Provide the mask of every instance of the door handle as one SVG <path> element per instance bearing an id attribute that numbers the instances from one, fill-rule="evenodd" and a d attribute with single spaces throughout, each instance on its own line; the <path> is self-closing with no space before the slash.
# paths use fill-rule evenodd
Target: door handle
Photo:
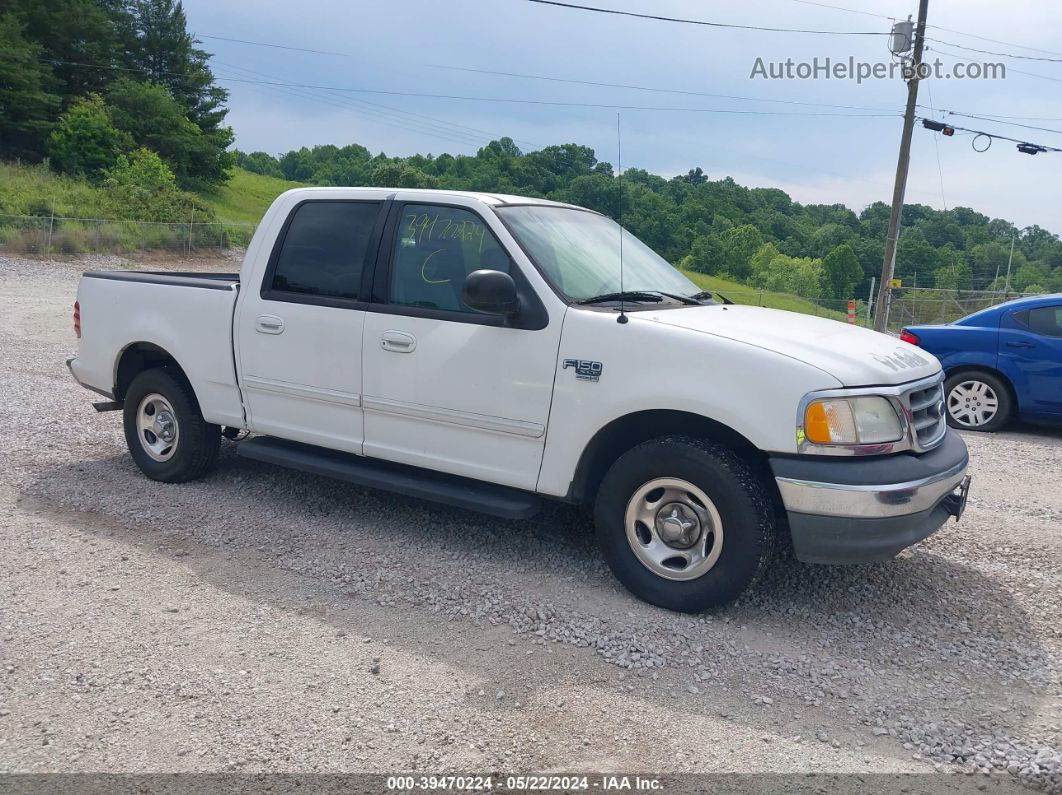
<path id="1" fill-rule="evenodd" d="M 261 315 L 256 318 L 255 328 L 259 333 L 274 334 L 280 334 L 284 331 L 285 325 L 283 319 L 272 315 Z"/>
<path id="2" fill-rule="evenodd" d="M 1030 348 L 1034 347 L 1034 344 L 1026 341 L 1009 341 L 1006 343 L 1008 347 L 1017 348 Z"/>
<path id="3" fill-rule="evenodd" d="M 399 353 L 411 353 L 416 347 L 416 338 L 411 334 L 405 332 L 394 330 L 389 330 L 384 332 L 381 338 L 381 346 L 384 350 Z"/>

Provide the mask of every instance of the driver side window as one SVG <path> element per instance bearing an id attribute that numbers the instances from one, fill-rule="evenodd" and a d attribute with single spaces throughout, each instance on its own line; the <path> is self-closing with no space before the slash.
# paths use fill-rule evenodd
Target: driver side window
<path id="1" fill-rule="evenodd" d="M 389 299 L 392 304 L 430 309 L 480 314 L 461 302 L 461 292 L 466 276 L 477 270 L 486 269 L 511 272 L 511 260 L 481 218 L 472 211 L 454 207 L 409 204 L 404 207 L 393 254 Z"/>

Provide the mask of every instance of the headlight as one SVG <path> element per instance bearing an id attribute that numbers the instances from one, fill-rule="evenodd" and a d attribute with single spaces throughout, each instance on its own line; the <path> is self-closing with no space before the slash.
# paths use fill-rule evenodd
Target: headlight
<path id="1" fill-rule="evenodd" d="M 815 444 L 832 445 L 874 444 L 901 440 L 903 433 L 901 421 L 891 402 L 881 396 L 861 396 L 857 397 L 822 398 L 809 403 L 805 411 L 803 429 L 806 440 Z"/>

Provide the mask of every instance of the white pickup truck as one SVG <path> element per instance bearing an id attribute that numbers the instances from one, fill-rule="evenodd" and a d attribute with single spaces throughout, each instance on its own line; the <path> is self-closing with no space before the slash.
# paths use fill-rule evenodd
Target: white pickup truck
<path id="1" fill-rule="evenodd" d="M 365 188 L 294 189 L 277 198 L 258 227 L 239 273 L 85 272 L 73 314 L 80 352 L 67 362 L 77 382 L 109 399 L 97 409 L 122 409 L 129 452 L 147 477 L 170 483 L 199 478 L 214 466 L 222 436 L 238 440 L 238 455 L 509 518 L 530 518 L 544 498 L 591 506 L 601 549 L 616 576 L 638 597 L 674 610 L 696 611 L 734 599 L 762 573 L 777 542 L 791 543 L 798 560 L 840 564 L 886 560 L 962 513 L 969 484 L 966 445 L 944 420 L 940 363 L 928 353 L 894 338 L 831 320 L 715 300 L 610 219 L 592 211 L 537 199 L 462 192 Z"/>

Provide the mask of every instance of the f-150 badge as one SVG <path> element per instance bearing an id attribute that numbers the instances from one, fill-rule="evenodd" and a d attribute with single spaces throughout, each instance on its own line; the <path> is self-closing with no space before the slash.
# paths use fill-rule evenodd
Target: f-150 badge
<path id="1" fill-rule="evenodd" d="M 574 368 L 577 380 L 598 382 L 603 370 L 603 364 L 600 362 L 587 360 L 565 359 L 563 362 L 563 369 Z"/>

